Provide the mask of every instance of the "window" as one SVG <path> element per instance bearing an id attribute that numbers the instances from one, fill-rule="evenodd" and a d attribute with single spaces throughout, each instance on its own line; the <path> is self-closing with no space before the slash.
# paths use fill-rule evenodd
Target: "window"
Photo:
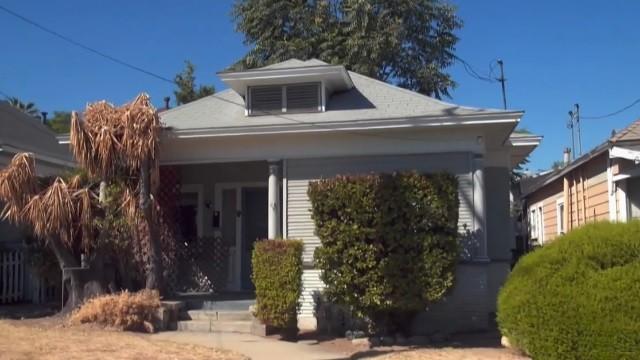
<path id="1" fill-rule="evenodd" d="M 564 200 L 560 199 L 556 201 L 556 210 L 557 230 L 557 234 L 564 234 L 565 232 L 564 217 L 565 219 L 564 212 Z"/>
<path id="2" fill-rule="evenodd" d="M 249 115 L 260 115 L 273 113 L 292 112 L 317 112 L 322 111 L 321 83 L 304 83 L 298 84 L 249 87 L 248 111 Z"/>
<path id="3" fill-rule="evenodd" d="M 537 241 L 541 245 L 544 241 L 544 232 L 543 211 L 541 203 L 540 205 L 531 206 L 529 216 L 530 234 L 531 240 Z"/>

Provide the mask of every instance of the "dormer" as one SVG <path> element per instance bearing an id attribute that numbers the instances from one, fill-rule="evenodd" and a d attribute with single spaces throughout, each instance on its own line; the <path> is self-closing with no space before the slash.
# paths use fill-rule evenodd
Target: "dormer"
<path id="1" fill-rule="evenodd" d="M 256 69 L 242 71 L 222 72 L 218 74 L 222 81 L 226 83 L 229 87 L 243 97 L 245 104 L 245 116 L 257 116 L 266 114 L 289 113 L 324 112 L 329 98 L 334 92 L 346 91 L 353 88 L 353 82 L 344 66 L 328 64 L 316 59 L 305 61 L 294 59 L 287 61 Z"/>

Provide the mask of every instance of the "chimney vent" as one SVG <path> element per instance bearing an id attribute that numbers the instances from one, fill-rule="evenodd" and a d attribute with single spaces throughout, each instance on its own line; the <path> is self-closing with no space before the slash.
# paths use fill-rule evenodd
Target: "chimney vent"
<path id="1" fill-rule="evenodd" d="M 170 104 L 169 106 L 170 101 L 170 97 L 166 96 L 168 97 L 164 97 L 165 109 L 170 109 Z"/>
<path id="2" fill-rule="evenodd" d="M 47 117 L 48 113 L 46 112 L 41 112 L 41 118 L 42 124 L 46 124 L 47 122 Z"/>
<path id="3" fill-rule="evenodd" d="M 570 163 L 571 159 L 571 150 L 570 148 L 566 148 L 564 149 L 563 158 L 563 165 L 566 166 Z"/>

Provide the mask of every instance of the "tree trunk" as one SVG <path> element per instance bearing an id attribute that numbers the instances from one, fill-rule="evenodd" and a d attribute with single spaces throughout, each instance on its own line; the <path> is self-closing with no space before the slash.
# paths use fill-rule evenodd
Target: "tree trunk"
<path id="1" fill-rule="evenodd" d="M 63 312 L 69 312 L 81 304 L 83 300 L 83 284 L 79 272 L 70 270 L 63 270 L 63 284 L 67 284 L 66 280 L 69 279 L 67 300 L 63 306 Z M 55 236 L 51 236 L 48 241 L 62 269 L 78 268 L 79 266 L 77 259 L 73 255 L 64 245 L 59 237 Z M 64 288 L 60 290 L 64 292 Z"/>
<path id="2" fill-rule="evenodd" d="M 148 230 L 148 243 L 149 247 L 148 252 L 148 270 L 146 282 L 146 288 L 151 289 L 162 290 L 162 269 L 160 236 L 155 221 L 154 223 L 151 199 L 151 168 L 150 160 L 146 159 L 142 164 L 140 176 L 140 195 L 139 204 L 143 218 Z"/>

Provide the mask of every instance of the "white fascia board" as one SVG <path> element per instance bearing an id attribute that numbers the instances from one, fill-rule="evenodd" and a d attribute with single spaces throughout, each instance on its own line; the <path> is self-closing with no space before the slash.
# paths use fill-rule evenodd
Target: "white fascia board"
<path id="1" fill-rule="evenodd" d="M 629 160 L 636 162 L 640 162 L 640 148 L 636 147 L 629 147 L 613 146 L 609 153 L 610 158 L 621 158 Z"/>
<path id="2" fill-rule="evenodd" d="M 543 138 L 543 136 L 535 135 L 530 135 L 532 136 L 528 136 L 524 137 L 522 136 L 514 137 L 512 135 L 509 139 L 512 145 L 513 146 L 517 147 L 522 146 L 538 146 L 541 142 Z"/>
<path id="3" fill-rule="evenodd" d="M 453 117 L 427 117 L 372 119 L 358 121 L 316 122 L 298 122 L 294 124 L 276 124 L 260 126 L 233 127 L 223 128 L 211 128 L 180 130 L 173 130 L 171 136 L 182 139 L 189 138 L 231 136 L 270 134 L 328 132 L 337 131 L 346 131 L 392 129 L 429 127 L 467 126 L 512 123 L 517 123 L 519 118 L 514 116 L 514 113 L 503 113 L 499 114 L 493 114 Z"/>
<path id="4" fill-rule="evenodd" d="M 37 161 L 41 161 L 46 162 L 52 164 L 59 165 L 71 168 L 76 167 L 76 165 L 73 161 L 69 161 L 35 153 L 32 151 L 21 149 L 8 145 L 2 145 L 0 148 L 0 152 L 5 152 L 13 154 L 23 153 L 27 153 L 32 154 Z"/>

